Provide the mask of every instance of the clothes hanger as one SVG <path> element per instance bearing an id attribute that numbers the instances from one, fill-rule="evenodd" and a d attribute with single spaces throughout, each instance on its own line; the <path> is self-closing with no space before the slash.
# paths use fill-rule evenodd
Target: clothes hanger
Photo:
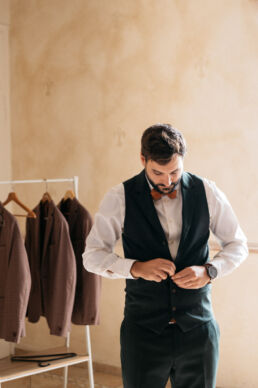
<path id="1" fill-rule="evenodd" d="M 41 200 L 43 203 L 52 201 L 51 195 L 49 194 L 48 190 L 47 179 L 45 179 L 46 191 L 43 195 L 42 198 L 42 200 Z"/>
<path id="2" fill-rule="evenodd" d="M 45 192 L 42 197 L 42 200 L 41 200 L 43 203 L 52 201 L 51 195 L 47 192 Z"/>
<path id="3" fill-rule="evenodd" d="M 73 199 L 75 198 L 75 194 L 74 194 L 73 190 L 67 190 L 63 198 L 64 202 L 65 201 L 68 199 Z"/>
<path id="4" fill-rule="evenodd" d="M 13 191 L 9 193 L 7 199 L 3 202 L 3 206 L 5 206 L 10 202 L 12 201 L 16 203 L 22 208 L 26 211 L 27 211 L 27 215 L 22 215 L 18 214 L 14 216 L 28 217 L 31 218 L 36 218 L 36 214 L 29 208 L 20 201 L 17 196 L 15 192 Z"/>
<path id="5" fill-rule="evenodd" d="M 75 194 L 73 190 L 69 189 L 70 190 L 67 190 L 61 202 L 61 203 L 65 204 L 63 205 L 65 206 L 66 201 L 70 199 L 71 200 L 73 200 L 75 198 Z M 70 215 L 70 211 L 64 211 L 64 208 L 62 212 L 66 216 Z"/>

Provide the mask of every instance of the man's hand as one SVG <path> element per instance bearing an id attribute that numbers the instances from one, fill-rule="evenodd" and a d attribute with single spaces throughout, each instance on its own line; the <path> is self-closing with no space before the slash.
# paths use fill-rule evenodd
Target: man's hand
<path id="1" fill-rule="evenodd" d="M 203 266 L 192 266 L 184 269 L 180 271 L 176 274 L 171 277 L 175 284 L 179 287 L 187 289 L 198 289 L 204 286 L 208 283 L 210 282 L 210 278 L 207 273 L 206 268 Z"/>
<path id="2" fill-rule="evenodd" d="M 176 268 L 173 262 L 166 259 L 160 258 L 155 259 L 144 262 L 137 261 L 132 265 L 131 269 L 131 273 L 133 277 L 138 278 L 140 277 L 146 280 L 160 282 L 168 277 L 172 277 L 175 273 Z"/>

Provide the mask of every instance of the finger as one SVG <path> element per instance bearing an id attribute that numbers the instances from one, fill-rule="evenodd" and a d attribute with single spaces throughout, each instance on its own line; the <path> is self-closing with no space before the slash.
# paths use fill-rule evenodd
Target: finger
<path id="1" fill-rule="evenodd" d="M 170 276 L 173 276 L 175 273 L 175 269 L 171 266 L 165 265 L 163 265 L 159 267 L 159 269 L 165 272 Z"/>
<path id="2" fill-rule="evenodd" d="M 173 261 L 161 258 L 159 259 L 160 263 L 162 263 L 171 267 L 174 269 L 176 269 L 175 263 Z"/>
<path id="3" fill-rule="evenodd" d="M 171 265 L 176 268 L 176 265 L 175 265 L 174 261 L 166 259 L 159 259 L 160 262 L 166 264 Z"/>
<path id="4" fill-rule="evenodd" d="M 169 264 L 165 263 L 156 263 L 158 264 L 154 266 L 154 272 L 155 270 L 157 271 L 161 271 L 167 273 L 165 274 L 171 276 L 175 274 L 173 267 L 173 266 L 170 265 L 170 262 Z"/>
<path id="5" fill-rule="evenodd" d="M 190 277 L 186 278 L 184 278 L 176 280 L 172 279 L 174 282 L 175 283 L 180 286 L 189 284 L 190 283 L 192 284 L 194 282 L 192 278 Z"/>
<path id="6" fill-rule="evenodd" d="M 174 262 L 171 262 L 172 267 L 174 271 L 176 270 L 176 266 Z"/>
<path id="7" fill-rule="evenodd" d="M 156 269 L 155 275 L 159 276 L 162 280 L 163 280 L 167 279 L 168 275 L 169 274 L 165 271 L 158 269 L 157 271 Z"/>
<path id="8" fill-rule="evenodd" d="M 189 273 L 183 273 L 179 275 L 177 274 L 173 275 L 172 278 L 173 281 L 180 281 L 185 280 L 194 279 L 193 274 Z"/>
<path id="9" fill-rule="evenodd" d="M 187 289 L 191 288 L 195 288 L 195 284 L 192 282 L 188 282 L 190 281 L 183 283 L 181 283 L 177 282 L 176 284 L 178 287 Z"/>
<path id="10" fill-rule="evenodd" d="M 191 267 L 188 267 L 176 273 L 175 276 L 176 280 L 178 278 L 186 277 L 184 276 L 191 275 L 194 279 L 195 277 L 196 276 L 194 271 L 193 271 Z"/>
<path id="11" fill-rule="evenodd" d="M 189 274 L 189 270 L 188 272 L 185 268 L 184 270 L 177 272 L 174 276 L 175 279 L 179 279 L 184 277 L 188 275 Z"/>
<path id="12" fill-rule="evenodd" d="M 162 279 L 159 275 L 155 275 L 154 274 L 153 279 L 150 279 L 156 282 L 160 282 L 165 279 Z"/>

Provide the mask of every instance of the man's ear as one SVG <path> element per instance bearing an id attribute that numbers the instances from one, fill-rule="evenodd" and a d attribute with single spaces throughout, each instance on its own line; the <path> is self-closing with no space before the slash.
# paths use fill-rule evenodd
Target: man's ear
<path id="1" fill-rule="evenodd" d="M 145 157 L 141 154 L 140 153 L 140 158 L 143 166 L 145 167 L 146 163 L 146 161 Z"/>

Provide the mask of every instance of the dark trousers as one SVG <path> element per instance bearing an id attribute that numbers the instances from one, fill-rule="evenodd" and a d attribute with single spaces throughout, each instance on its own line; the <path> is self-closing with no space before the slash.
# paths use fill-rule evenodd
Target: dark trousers
<path id="1" fill-rule="evenodd" d="M 123 382 L 124 388 L 165 388 L 170 377 L 172 388 L 215 388 L 219 349 L 219 328 L 216 321 L 212 320 L 185 333 L 181 331 L 177 325 L 168 325 L 161 334 L 157 334 L 147 329 L 128 322 L 124 320 L 122 323 L 120 336 L 121 346 L 121 358 Z"/>

